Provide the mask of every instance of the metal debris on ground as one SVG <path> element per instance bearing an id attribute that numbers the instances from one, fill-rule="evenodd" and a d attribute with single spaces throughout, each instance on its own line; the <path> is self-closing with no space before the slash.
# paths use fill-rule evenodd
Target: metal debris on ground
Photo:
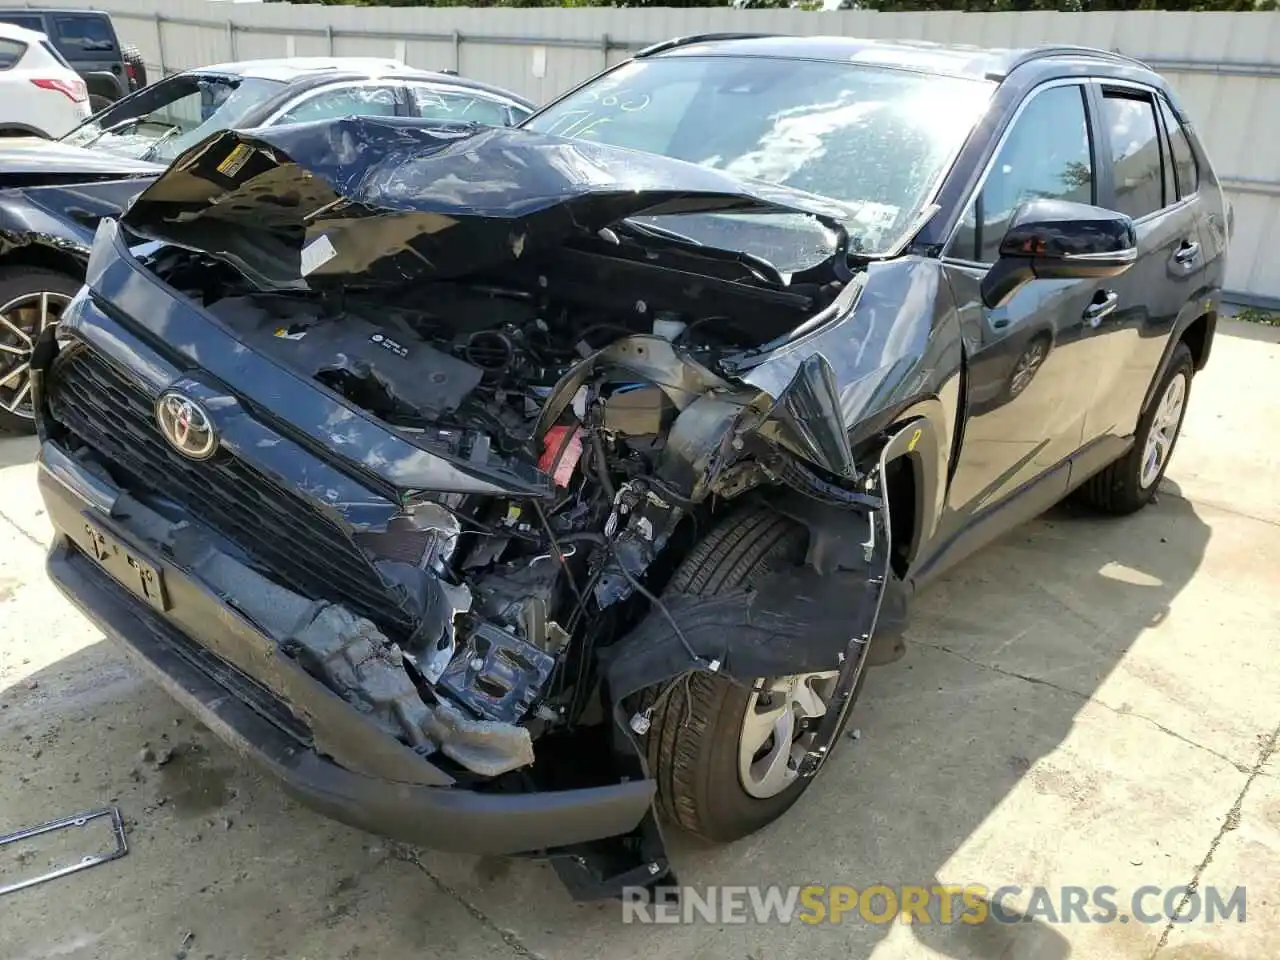
<path id="1" fill-rule="evenodd" d="M 86 855 L 75 862 L 38 876 L 6 885 L 0 887 L 0 895 L 11 893 L 103 863 L 123 857 L 128 851 L 123 822 L 118 808 L 110 807 L 81 813 L 28 828 L 0 837 L 0 847 L 30 839 L 62 829 L 85 826 L 92 821 L 109 816 L 113 835 L 116 843 L 115 849 L 107 853 Z"/>

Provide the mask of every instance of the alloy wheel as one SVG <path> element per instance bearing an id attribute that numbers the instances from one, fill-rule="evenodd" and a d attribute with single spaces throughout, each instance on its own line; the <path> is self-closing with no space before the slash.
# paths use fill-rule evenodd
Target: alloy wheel
<path id="1" fill-rule="evenodd" d="M 68 295 L 51 291 L 37 291 L 14 298 L 0 307 L 0 410 L 30 420 L 34 414 L 31 398 L 30 364 L 35 341 L 43 330 L 56 322 L 71 299 Z"/>
<path id="2" fill-rule="evenodd" d="M 1188 379 L 1185 372 L 1181 372 L 1170 380 L 1158 403 L 1156 411 L 1147 433 L 1139 482 L 1144 490 L 1152 486 L 1160 476 L 1169 459 L 1181 424 L 1187 393 Z"/>
<path id="3" fill-rule="evenodd" d="M 1009 392 L 1010 396 L 1016 396 L 1023 392 L 1035 377 L 1046 356 L 1046 347 L 1043 341 L 1036 341 L 1020 356 L 1015 366 L 1010 379 Z"/>
<path id="4" fill-rule="evenodd" d="M 818 723 L 826 712 L 829 700 L 839 675 L 837 671 L 787 676 L 770 680 L 758 680 L 747 704 L 739 737 L 739 778 L 744 791 L 752 797 L 767 799 L 782 793 L 796 780 L 800 763 L 813 741 Z"/>

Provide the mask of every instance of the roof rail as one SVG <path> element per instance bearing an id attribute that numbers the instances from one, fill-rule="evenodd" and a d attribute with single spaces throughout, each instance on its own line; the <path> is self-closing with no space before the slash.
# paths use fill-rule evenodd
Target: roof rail
<path id="1" fill-rule="evenodd" d="M 671 49 L 700 42 L 757 39 L 776 37 L 786 35 L 769 33 L 723 32 L 719 33 L 708 33 L 677 37 L 655 43 L 636 52 L 633 56 L 637 58 L 650 56 Z"/>
<path id="2" fill-rule="evenodd" d="M 1151 69 L 1148 65 L 1139 59 L 1118 52 L 1078 45 L 1045 45 L 1026 50 L 1005 67 L 1006 75 L 1020 66 L 1046 57 L 1080 55 L 1093 57 L 1114 62 L 1139 66 L 1145 69 Z"/>

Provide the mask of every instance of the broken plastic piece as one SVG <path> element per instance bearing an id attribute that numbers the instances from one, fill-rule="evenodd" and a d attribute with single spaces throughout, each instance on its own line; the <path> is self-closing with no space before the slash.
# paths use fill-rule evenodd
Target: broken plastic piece
<path id="1" fill-rule="evenodd" d="M 538 466 L 542 472 L 551 474 L 556 485 L 562 487 L 567 486 L 580 459 L 583 451 L 582 431 L 580 426 L 557 425 L 550 428 L 545 435 L 543 450 Z"/>

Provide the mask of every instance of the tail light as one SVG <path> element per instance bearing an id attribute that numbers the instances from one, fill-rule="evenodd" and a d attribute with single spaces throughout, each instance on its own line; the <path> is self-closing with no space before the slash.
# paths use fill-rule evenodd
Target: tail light
<path id="1" fill-rule="evenodd" d="M 135 85 L 137 84 L 136 66 L 132 63 L 126 63 L 125 68 L 126 74 L 130 84 Z"/>
<path id="2" fill-rule="evenodd" d="M 34 78 L 30 81 L 38 88 L 60 92 L 76 103 L 81 103 L 88 99 L 87 88 L 83 81 L 78 79 L 69 81 L 55 78 Z"/>

